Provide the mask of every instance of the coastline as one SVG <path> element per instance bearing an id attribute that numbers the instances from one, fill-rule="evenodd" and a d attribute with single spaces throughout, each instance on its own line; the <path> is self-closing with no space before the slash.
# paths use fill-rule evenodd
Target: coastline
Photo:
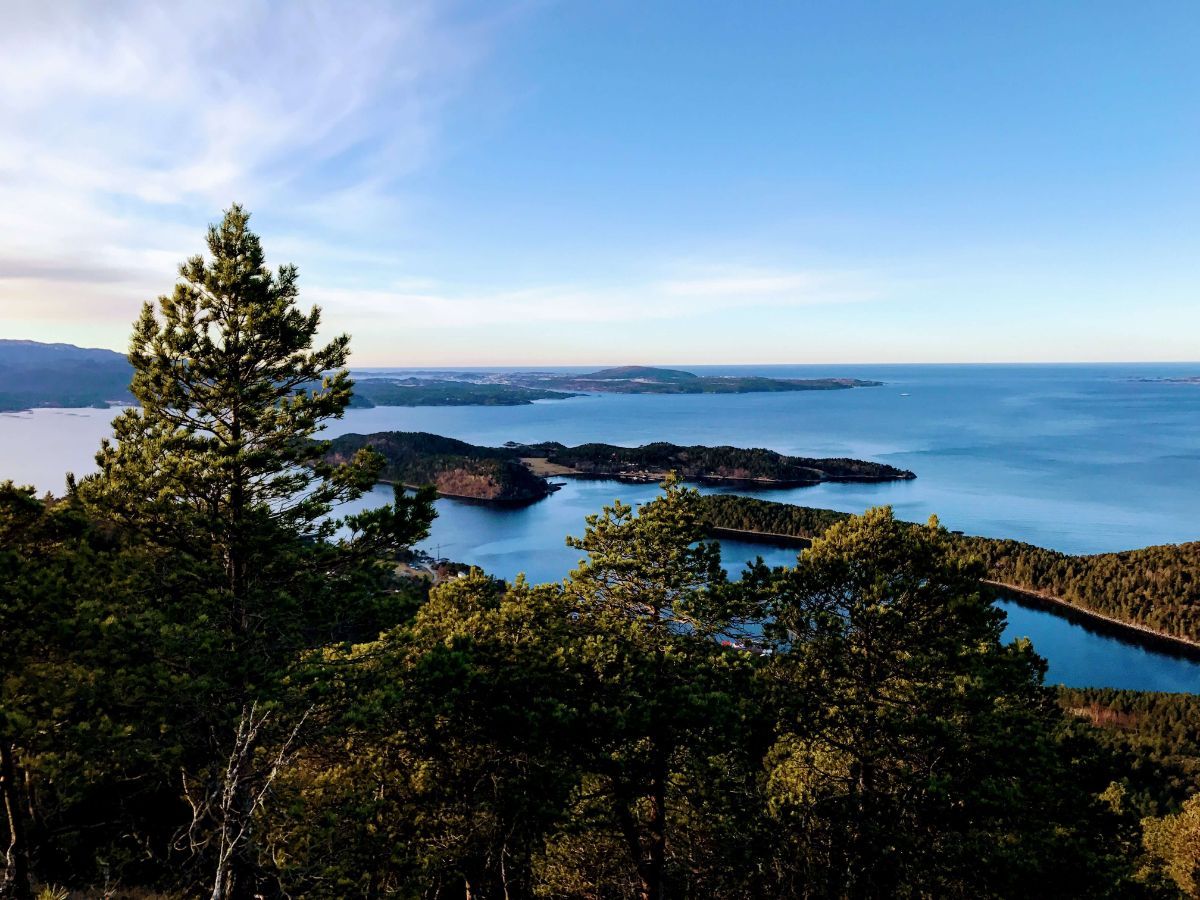
<path id="1" fill-rule="evenodd" d="M 524 506 L 541 501 L 556 491 L 560 486 L 550 484 L 546 492 L 535 496 L 512 498 L 487 498 L 464 494 L 451 493 L 443 491 L 433 484 L 438 499 L 444 498 L 478 505 L 503 507 Z M 402 487 L 406 490 L 415 491 L 423 487 L 432 486 L 427 483 L 423 484 L 404 482 L 386 478 L 378 478 L 376 483 Z"/>
<path id="2" fill-rule="evenodd" d="M 874 484 L 915 479 L 917 475 L 911 473 L 902 476 L 870 475 L 836 475 L 822 474 L 822 477 L 809 479 L 780 479 L 710 475 L 683 478 L 683 482 L 699 484 L 754 487 L 765 489 L 789 489 L 799 487 L 808 487 L 830 482 Z M 543 477 L 560 477 L 599 480 L 610 480 L 629 483 L 659 483 L 669 474 L 670 470 L 614 471 L 587 471 L 557 463 L 549 462 L 545 457 L 522 457 L 519 461 L 534 474 Z"/>
<path id="3" fill-rule="evenodd" d="M 1117 619 L 1044 592 L 983 578 L 980 583 L 994 592 L 1010 595 L 1014 601 L 1052 612 L 1061 612 L 1065 617 L 1076 619 L 1082 624 L 1091 624 L 1101 630 L 1120 636 L 1124 636 L 1134 642 L 1200 662 L 1200 642 L 1183 637 L 1161 632 L 1142 625 Z"/>
<path id="4" fill-rule="evenodd" d="M 995 595 L 1009 597 L 1014 601 L 1057 614 L 1083 625 L 1088 625 L 1113 636 L 1156 650 L 1200 662 L 1200 641 L 1161 632 L 1142 625 L 1117 619 L 1044 592 L 990 579 L 981 579 L 981 584 Z M 811 546 L 813 539 L 792 535 L 710 526 L 707 531 L 715 538 L 725 537 L 779 546 L 805 548 Z"/>

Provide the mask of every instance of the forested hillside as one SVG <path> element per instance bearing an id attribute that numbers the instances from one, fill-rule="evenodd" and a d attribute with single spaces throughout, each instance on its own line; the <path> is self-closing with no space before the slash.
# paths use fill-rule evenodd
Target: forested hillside
<path id="1" fill-rule="evenodd" d="M 0 339 L 0 412 L 41 407 L 74 407 L 105 406 L 114 402 L 126 402 L 130 399 L 129 384 L 134 370 L 123 355 L 109 350 L 81 348 L 66 344 L 46 344 L 30 341 Z"/>
<path id="2" fill-rule="evenodd" d="M 1054 694 L 1043 685 L 1044 664 L 1027 641 L 1002 643 L 1003 616 L 978 590 L 985 568 L 940 526 L 898 522 L 886 508 L 853 517 L 795 513 L 789 527 L 822 532 L 795 565 L 728 579 L 708 530 L 730 500 L 706 501 L 672 475 L 637 511 L 618 502 L 587 517 L 568 542 L 582 561 L 561 583 L 506 583 L 475 570 L 431 589 L 399 563 L 430 530 L 433 494 L 394 491 L 391 505 L 345 514 L 387 469 L 388 437 L 320 438 L 351 402 L 347 336 L 319 344 L 320 310 L 301 308 L 295 268 L 270 269 L 244 210 L 234 205 L 208 233 L 207 255 L 188 259 L 170 297 L 146 305 L 130 341 L 135 405 L 117 415 L 92 473 L 58 499 L 0 481 L 0 894 L 4 897 L 423 898 L 620 900 L 945 897 L 1177 897 L 1195 889 L 1190 848 L 1200 801 L 1181 759 L 1193 749 L 1194 707 L 1168 699 Z M 421 459 L 459 459 L 479 448 L 435 436 L 409 435 Z M 473 461 L 508 464 L 513 447 Z"/>
<path id="3" fill-rule="evenodd" d="M 1090 555 L 1069 555 L 1017 541 L 956 535 L 954 541 L 961 554 L 980 558 L 991 580 L 1059 598 L 1080 608 L 1168 635 L 1194 641 L 1200 640 L 1200 542 L 1159 546 L 1121 552 Z M 827 527 L 847 517 L 844 513 L 729 495 L 716 495 L 703 499 L 705 521 L 714 527 L 808 538 L 819 536 Z"/>
<path id="4" fill-rule="evenodd" d="M 1158 546 L 1120 552 L 1090 555 L 1070 555 L 1011 540 L 965 538 L 966 551 L 977 554 L 986 562 L 991 579 L 1050 594 L 1086 609 L 1170 635 L 1200 641 L 1200 542 Z"/>
<path id="5" fill-rule="evenodd" d="M 1127 759 L 1124 778 L 1144 815 L 1176 813 L 1187 798 L 1200 792 L 1200 694 L 1176 694 L 1094 688 L 1074 688 L 1058 687 L 1058 702 L 1068 712 L 1097 727 L 1103 741 Z"/>

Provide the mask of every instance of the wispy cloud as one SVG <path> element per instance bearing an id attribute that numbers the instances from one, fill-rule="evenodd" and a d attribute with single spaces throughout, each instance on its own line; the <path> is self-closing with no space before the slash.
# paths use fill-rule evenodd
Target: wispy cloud
<path id="1" fill-rule="evenodd" d="M 785 308 L 875 300 L 885 295 L 884 288 L 863 273 L 832 271 L 773 271 L 734 269 L 724 273 L 711 268 L 704 277 L 688 274 L 665 280 L 649 279 L 599 288 L 573 284 L 488 290 L 475 290 L 427 281 L 394 285 L 385 290 L 318 290 L 310 293 L 319 303 L 335 307 L 351 320 L 386 321 L 388 316 L 400 315 L 425 327 L 480 325 L 526 321 L 533 323 L 579 323 L 636 322 L 701 316 L 732 309 Z"/>
<path id="2" fill-rule="evenodd" d="M 859 273 L 792 267 L 662 263 L 628 250 L 630 271 L 649 274 L 594 281 L 497 272 L 494 284 L 470 247 L 453 249 L 473 262 L 467 283 L 443 271 L 409 272 L 393 250 L 407 223 L 412 176 L 440 158 L 449 104 L 472 85 L 509 18 L 493 4 L 480 16 L 441 0 L 350 0 L 340 3 L 254 1 L 165 4 L 68 2 L 16 4 L 0 33 L 0 285 L 0 333 L 121 346 L 140 302 L 167 290 L 178 262 L 197 250 L 201 227 L 234 199 L 245 203 L 269 228 L 268 249 L 278 261 L 296 261 L 304 272 L 305 299 L 323 304 L 331 330 L 349 329 L 378 346 L 415 331 L 512 323 L 603 324 L 694 317 L 731 309 L 788 307 L 870 300 L 882 293 L 872 279 Z M 320 258 L 325 278 L 308 266 Z"/>
<path id="3" fill-rule="evenodd" d="M 402 184 L 436 152 L 442 110 L 486 53 L 492 22 L 458 15 L 452 5 L 434 2 L 266 2 L 154 4 L 73 2 L 8 4 L 0 41 L 0 211 L 0 319 L 21 317 L 67 291 L 77 299 L 89 283 L 161 290 L 182 255 L 195 250 L 198 227 L 234 199 L 271 212 L 275 220 L 310 240 L 347 219 L 364 228 L 385 227 L 403 213 Z M 90 303 L 75 301 L 82 315 L 103 316 L 119 292 L 96 290 Z"/>

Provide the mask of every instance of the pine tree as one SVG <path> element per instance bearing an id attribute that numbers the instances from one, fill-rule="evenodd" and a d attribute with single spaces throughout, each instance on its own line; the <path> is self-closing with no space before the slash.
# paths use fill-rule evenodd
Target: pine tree
<path id="1" fill-rule="evenodd" d="M 797 568 L 781 570 L 772 601 L 770 631 L 779 643 L 766 676 L 772 679 L 778 738 L 768 757 L 767 797 L 787 842 L 784 893 L 856 897 L 909 896 L 1118 896 L 1127 872 L 1113 851 L 1116 822 L 1095 800 L 1105 783 L 1093 783 L 1056 737 L 1060 718 L 1041 682 L 1045 666 L 1026 641 L 1001 644 L 1004 614 L 980 595 L 980 565 L 956 557 L 951 536 L 933 519 L 924 527 L 896 521 L 890 508 L 877 508 L 832 526 L 801 555 Z"/>
<path id="2" fill-rule="evenodd" d="M 296 267 L 267 268 L 259 238 L 248 227 L 249 214 L 236 204 L 208 232 L 208 259 L 196 255 L 182 265 L 173 294 L 144 305 L 128 352 L 135 371 L 131 388 L 138 404 L 113 420 L 114 440 L 105 440 L 97 457 L 99 472 L 79 485 L 85 499 L 160 551 L 176 600 L 185 592 L 194 607 L 184 619 L 197 630 L 197 642 L 212 650 L 212 694 L 227 712 L 223 750 L 187 788 L 195 819 L 186 834 L 191 847 L 214 857 L 213 900 L 247 892 L 248 853 L 256 808 L 296 742 L 303 719 L 278 701 L 284 672 L 304 645 L 322 632 L 344 599 L 334 589 L 339 575 L 353 582 L 353 567 L 421 537 L 432 515 L 427 495 L 414 500 L 397 493 L 396 505 L 340 521 L 330 515 L 337 505 L 359 497 L 376 479 L 382 460 L 367 450 L 340 467 L 325 463 L 326 443 L 316 439 L 325 424 L 343 414 L 353 391 L 348 372 L 349 338 L 343 335 L 314 350 L 321 310 L 300 311 Z M 270 733 L 278 743 L 270 756 L 260 750 Z M 344 525 L 352 537 L 330 543 Z"/>
<path id="3" fill-rule="evenodd" d="M 672 474 L 663 482 L 664 493 L 636 510 L 619 502 L 588 518 L 584 537 L 568 539 L 568 544 L 589 554 L 566 582 L 567 594 L 575 599 L 578 625 L 588 636 L 585 653 L 589 687 L 596 699 L 589 714 L 596 753 L 592 763 L 609 793 L 612 815 L 636 874 L 640 899 L 657 900 L 673 894 L 668 856 L 676 806 L 672 792 L 682 761 L 711 745 L 717 732 L 729 728 L 747 661 L 744 654 L 721 647 L 715 637 L 733 628 L 740 612 L 737 593 L 728 590 L 717 543 L 703 541 L 704 529 L 699 517 L 699 496 Z"/>

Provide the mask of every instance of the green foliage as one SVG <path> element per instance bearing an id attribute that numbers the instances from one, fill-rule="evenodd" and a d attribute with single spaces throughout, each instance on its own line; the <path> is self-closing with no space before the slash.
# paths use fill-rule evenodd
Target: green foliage
<path id="1" fill-rule="evenodd" d="M 1169 878 L 1185 897 L 1200 897 L 1200 793 L 1188 800 L 1178 813 L 1155 819 L 1144 820 L 1144 843 L 1151 861 L 1151 872 Z"/>
<path id="2" fill-rule="evenodd" d="M 174 641 L 151 647 L 192 681 L 195 694 L 180 700 L 183 799 L 191 810 L 190 821 L 179 822 L 174 844 L 212 885 L 214 899 L 247 890 L 258 877 L 254 856 L 254 817 L 269 798 L 272 782 L 309 735 L 311 709 L 295 702 L 292 681 L 306 649 L 387 625 L 389 556 L 424 535 L 432 516 L 428 494 L 413 499 L 397 492 L 396 504 L 338 520 L 330 512 L 373 484 L 383 460 L 366 450 L 340 466 L 326 462 L 327 444 L 314 438 L 329 420 L 341 415 L 351 396 L 345 335 L 313 349 L 321 312 L 299 310 L 296 268 L 267 269 L 259 239 L 248 227 L 248 214 L 235 204 L 208 233 L 209 259 L 196 256 L 182 265 L 174 293 L 144 307 L 131 341 L 132 387 L 138 406 L 119 414 L 97 457 L 99 472 L 81 481 L 75 493 L 95 514 L 110 520 L 155 561 L 146 588 Z"/>
<path id="3" fill-rule="evenodd" d="M 1119 892 L 1121 864 L 1104 839 L 1115 840 L 1118 822 L 1109 822 L 1089 788 L 1097 793 L 1105 784 L 1080 784 L 1056 739 L 1057 714 L 1040 684 L 1044 666 L 1026 643 L 1000 644 L 1003 615 L 979 595 L 979 568 L 956 557 L 949 535 L 934 522 L 919 528 L 894 520 L 889 509 L 876 509 L 833 526 L 802 555 L 797 569 L 782 572 L 775 587 L 769 631 L 781 650 L 769 670 L 779 717 L 777 741 L 768 755 L 768 789 L 772 811 L 786 831 L 798 865 L 786 874 L 789 893 L 809 889 L 822 896 L 1095 896 Z"/>
<path id="4" fill-rule="evenodd" d="M 271 856 L 288 861 L 280 877 L 287 890 L 311 896 L 463 890 L 479 896 L 530 896 L 533 854 L 562 813 L 575 778 L 580 703 L 578 673 L 572 670 L 573 630 L 563 592 L 555 587 L 506 586 L 476 572 L 437 588 L 411 625 L 332 657 L 342 674 L 326 707 L 336 711 L 321 740 L 308 747 L 280 789 L 289 800 L 271 820 Z"/>
<path id="5" fill-rule="evenodd" d="M 1011 540 L 954 535 L 957 553 L 982 560 L 987 578 L 1028 591 L 1054 597 L 1112 619 L 1189 640 L 1200 640 L 1200 542 L 1158 546 L 1121 552 L 1090 555 L 1070 555 Z M 705 498 L 704 519 L 708 526 L 810 539 L 819 536 L 827 528 L 846 517 L 845 513 L 728 495 Z"/>
<path id="6" fill-rule="evenodd" d="M 581 628 L 588 632 L 583 653 L 586 686 L 591 700 L 588 721 L 593 752 L 588 761 L 598 795 L 591 798 L 593 829 L 600 839 L 623 841 L 642 897 L 657 898 L 696 890 L 705 867 L 682 851 L 688 844 L 674 836 L 681 820 L 699 797 L 739 780 L 737 770 L 712 770 L 707 783 L 696 776 L 744 726 L 752 668 L 748 654 L 721 646 L 714 637 L 737 627 L 749 615 L 740 592 L 727 588 L 718 545 L 705 542 L 697 508 L 699 495 L 671 476 L 663 483 L 664 494 L 635 511 L 619 502 L 588 518 L 585 534 L 567 543 L 589 554 L 565 583 Z M 706 829 L 698 828 L 691 835 L 699 839 Z"/>
<path id="7" fill-rule="evenodd" d="M 483 447 L 423 432 L 393 432 L 342 435 L 330 441 L 325 460 L 334 464 L 352 461 L 357 453 L 367 450 L 379 454 L 384 461 L 379 477 L 398 485 L 434 485 L 440 493 L 489 500 L 525 501 L 546 496 L 551 491 L 545 480 L 535 475 L 520 463 L 515 449 Z"/>
<path id="8" fill-rule="evenodd" d="M 699 514 L 707 527 L 785 536 L 808 540 L 819 536 L 832 526 L 849 518 L 849 514 L 823 509 L 793 505 L 728 494 L 710 494 L 701 498 Z"/>
<path id="9" fill-rule="evenodd" d="M 143 817 L 147 807 L 179 813 L 174 783 L 182 752 L 172 727 L 183 685 L 173 670 L 145 652 L 155 642 L 172 654 L 182 651 L 168 625 L 145 601 L 145 585 L 153 576 L 151 558 L 117 540 L 107 524 L 90 519 L 76 502 L 38 500 L 31 489 L 0 483 L 0 719 L 0 788 L 4 793 L 0 840 L 9 851 L 9 877 L 18 885 L 33 871 L 68 872 L 75 878 L 92 878 L 117 867 L 145 877 L 164 874 L 146 852 L 163 853 L 174 829 Z"/>
<path id="10" fill-rule="evenodd" d="M 1095 726 L 1094 734 L 1120 758 L 1121 780 L 1129 792 L 1127 802 L 1143 816 L 1177 812 L 1185 797 L 1200 792 L 1200 695 L 1092 688 L 1074 688 L 1058 687 L 1056 696 L 1060 706 L 1074 717 Z"/>
<path id="11" fill-rule="evenodd" d="M 790 569 L 754 568 L 739 582 L 726 581 L 716 546 L 705 541 L 704 499 L 669 478 L 661 496 L 635 510 L 619 503 L 588 519 L 584 534 L 570 542 L 587 556 L 563 585 L 505 584 L 475 572 L 437 587 L 416 613 L 375 559 L 344 565 L 342 544 L 301 541 L 282 545 L 307 637 L 279 650 L 272 680 L 247 681 L 229 632 L 216 615 L 227 598 L 223 571 L 206 560 L 164 556 L 155 543 L 91 518 L 78 503 L 46 504 L 12 487 L 0 499 L 1 560 L 19 589 L 4 607 L 12 672 L 5 680 L 7 727 L 48 823 L 31 829 L 33 869 L 48 881 L 95 885 L 105 880 L 194 894 L 223 838 L 218 814 L 191 821 L 173 778 L 182 769 L 192 802 L 203 797 L 204 779 L 238 764 L 238 734 L 255 725 L 253 779 L 215 778 L 224 791 L 255 790 L 248 839 L 234 850 L 233 882 L 267 895 L 532 897 L 1097 896 L 1151 892 L 1173 884 L 1189 831 L 1184 819 L 1138 820 L 1134 807 L 1154 768 L 1116 784 L 1130 757 L 1097 741 L 1075 714 L 1065 718 L 1041 683 L 1042 664 L 1026 644 L 1000 644 L 1000 615 L 978 594 L 979 563 L 965 561 L 944 529 L 898 523 L 883 509 L 836 524 Z M 1191 708 L 1158 700 L 1061 697 L 1064 702 L 1141 710 L 1175 754 L 1186 754 Z M 110 801 L 121 825 L 112 836 L 88 830 L 93 811 Z M 45 678 L 42 664 L 67 665 L 57 683 Z M 73 729 L 47 728 L 53 714 Z M 216 573 L 218 588 L 193 582 Z"/>

